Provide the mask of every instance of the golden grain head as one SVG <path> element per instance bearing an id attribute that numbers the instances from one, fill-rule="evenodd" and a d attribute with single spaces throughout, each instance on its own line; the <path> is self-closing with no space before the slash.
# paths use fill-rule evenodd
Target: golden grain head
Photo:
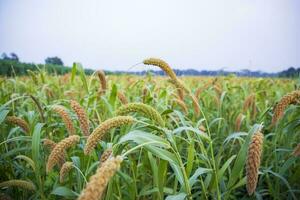
<path id="1" fill-rule="evenodd" d="M 181 108 L 186 115 L 188 113 L 188 109 L 184 101 L 183 101 L 179 98 L 175 98 L 177 99 L 173 99 L 174 104 L 180 106 L 178 107 L 182 107 Z"/>
<path id="2" fill-rule="evenodd" d="M 94 148 L 98 142 L 98 141 L 102 139 L 102 138 L 107 132 L 113 128 L 116 128 L 120 126 L 130 124 L 134 122 L 135 120 L 133 117 L 129 116 L 116 116 L 118 117 L 111 118 L 101 123 L 91 134 L 88 138 L 87 141 L 86 145 L 84 149 L 84 152 L 86 155 L 91 153 Z"/>
<path id="3" fill-rule="evenodd" d="M 22 130 L 28 134 L 29 134 L 30 130 L 28 123 L 23 119 L 19 117 L 13 116 L 9 116 L 6 118 L 7 122 L 8 122 L 15 125 L 19 126 Z"/>
<path id="4" fill-rule="evenodd" d="M 47 149 L 53 150 L 56 145 L 56 143 L 55 142 L 51 140 L 46 138 L 46 139 L 43 140 L 43 143 L 44 147 L 49 148 Z"/>
<path id="5" fill-rule="evenodd" d="M 146 59 L 142 62 L 146 65 L 153 65 L 161 68 L 171 79 L 175 79 L 177 78 L 175 73 L 168 64 L 164 61 L 160 59 L 154 58 L 148 58 L 150 59 Z"/>
<path id="6" fill-rule="evenodd" d="M 36 189 L 35 185 L 31 182 L 23 180 L 19 180 L 15 179 L 14 180 L 10 180 L 6 181 L 0 183 L 0 188 L 9 187 L 16 187 L 32 191 L 35 191 Z"/>
<path id="7" fill-rule="evenodd" d="M 142 95 L 143 103 L 147 102 L 146 101 L 146 100 L 148 93 L 148 89 L 149 88 L 145 87 L 142 92 Z"/>
<path id="8" fill-rule="evenodd" d="M 61 161 L 62 157 L 64 157 L 65 152 L 67 148 L 69 148 L 79 142 L 80 138 L 78 135 L 72 135 L 67 138 L 63 139 L 63 140 L 56 144 L 55 148 L 52 150 L 50 154 L 47 162 L 46 169 L 47 173 L 51 171 L 53 167 Z"/>
<path id="9" fill-rule="evenodd" d="M 275 107 L 274 109 L 274 113 L 272 119 L 272 125 L 275 125 L 279 119 L 283 116 L 285 110 L 290 104 L 294 104 L 299 102 L 300 96 L 300 90 L 297 90 L 290 93 L 289 93 L 281 98 L 281 99 Z"/>
<path id="10" fill-rule="evenodd" d="M 74 135 L 75 133 L 76 132 L 74 127 L 73 124 L 71 117 L 67 111 L 65 107 L 58 105 L 56 105 L 52 107 L 52 110 L 58 114 L 59 114 L 59 115 L 63 121 L 69 134 L 70 135 Z"/>
<path id="11" fill-rule="evenodd" d="M 258 179 L 258 173 L 260 165 L 261 159 L 262 150 L 263 146 L 263 141 L 264 137 L 262 133 L 260 132 L 256 132 L 252 137 L 250 145 L 249 143 L 248 151 L 246 167 L 246 174 L 247 182 L 246 187 L 249 195 L 252 195 L 254 192 L 256 188 Z"/>
<path id="12" fill-rule="evenodd" d="M 255 105 L 255 94 L 250 94 L 250 95 L 246 97 L 243 105 L 243 112 L 246 112 L 250 107 L 251 109 L 254 103 Z"/>
<path id="13" fill-rule="evenodd" d="M 105 150 L 102 154 L 100 158 L 100 165 L 101 165 L 112 156 L 112 151 L 113 153 L 112 148 L 109 148 Z"/>
<path id="14" fill-rule="evenodd" d="M 183 90 L 180 92 L 184 93 L 183 92 L 189 93 L 187 94 L 191 93 L 191 92 L 180 79 L 176 78 L 177 79 L 169 79 L 168 81 L 174 85 L 176 89 L 181 90 Z"/>
<path id="15" fill-rule="evenodd" d="M 150 119 L 151 119 L 156 122 L 161 126 L 164 127 L 164 121 L 161 116 L 160 113 L 151 106 L 143 103 L 131 103 L 124 105 L 117 109 L 119 110 L 116 111 L 116 115 L 126 115 L 133 112 L 141 113 L 143 114 Z"/>
<path id="16" fill-rule="evenodd" d="M 54 94 L 52 90 L 49 86 L 45 85 L 43 88 L 43 90 L 44 90 L 46 95 L 47 95 L 48 98 L 53 98 L 54 96 Z"/>
<path id="17" fill-rule="evenodd" d="M 221 96 L 223 92 L 221 87 L 217 85 L 213 85 L 215 86 L 213 87 L 216 93 L 220 96 Z"/>
<path id="18" fill-rule="evenodd" d="M 199 116 L 200 114 L 200 106 L 197 99 L 196 98 L 193 94 L 190 94 L 190 98 L 191 96 L 193 106 L 196 116 Z"/>
<path id="19" fill-rule="evenodd" d="M 62 165 L 60 172 L 60 183 L 62 183 L 66 180 L 65 179 L 66 176 L 73 167 L 73 162 L 68 162 L 70 161 L 66 162 Z"/>
<path id="20" fill-rule="evenodd" d="M 244 116 L 241 112 L 237 117 L 235 123 L 235 131 L 238 132 L 239 132 L 242 124 L 242 122 L 245 117 L 245 114 Z"/>
<path id="21" fill-rule="evenodd" d="M 89 126 L 89 120 L 85 111 L 80 105 L 79 103 L 74 100 L 71 100 L 70 103 L 72 109 L 73 109 L 77 116 L 79 121 L 80 127 L 82 132 L 85 136 L 89 136 L 90 132 L 89 131 L 90 127 Z"/>
<path id="22" fill-rule="evenodd" d="M 195 92 L 195 97 L 199 99 L 200 97 L 200 95 L 202 92 L 203 91 L 201 87 L 199 88 L 197 88 Z"/>
<path id="23" fill-rule="evenodd" d="M 123 93 L 119 91 L 118 91 L 117 95 L 119 100 L 120 100 L 121 103 L 125 105 L 126 104 L 128 104 L 128 101 L 124 93 Z"/>
<path id="24" fill-rule="evenodd" d="M 46 139 L 43 140 L 43 143 L 44 147 L 51 151 L 55 148 L 56 144 L 55 142 L 51 140 L 46 138 Z M 63 152 L 65 153 L 60 156 L 59 157 L 58 166 L 61 167 L 65 162 L 66 152 Z"/>
<path id="25" fill-rule="evenodd" d="M 105 94 L 107 87 L 107 83 L 104 71 L 103 70 L 99 70 L 96 72 L 100 81 L 101 87 L 99 90 L 100 95 L 101 94 Z"/>
<path id="26" fill-rule="evenodd" d="M 114 175 L 119 168 L 122 161 L 123 160 L 121 156 L 116 156 L 118 157 L 112 157 L 105 162 L 97 169 L 96 173 L 92 176 L 91 177 L 85 188 L 81 193 L 78 199 L 79 200 L 100 200 L 105 190 L 107 185 L 110 180 Z"/>

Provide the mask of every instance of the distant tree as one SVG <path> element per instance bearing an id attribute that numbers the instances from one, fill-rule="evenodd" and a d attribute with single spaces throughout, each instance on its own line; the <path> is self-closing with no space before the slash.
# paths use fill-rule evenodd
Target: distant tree
<path id="1" fill-rule="evenodd" d="M 287 75 L 288 76 L 292 76 L 296 74 L 297 72 L 295 68 L 294 67 L 291 67 L 286 71 Z"/>
<path id="2" fill-rule="evenodd" d="M 2 53 L 1 58 L 1 59 L 5 60 L 9 60 L 9 58 L 6 53 Z"/>
<path id="3" fill-rule="evenodd" d="M 10 57 L 11 55 L 10 60 L 19 61 L 19 56 L 18 58 L 17 54 L 13 53 L 10 53 Z"/>
<path id="4" fill-rule="evenodd" d="M 6 53 L 2 53 L 1 58 L 1 59 L 5 60 L 18 61 L 19 61 L 19 59 L 16 53 L 10 53 L 10 58 Z"/>
<path id="5" fill-rule="evenodd" d="M 297 77 L 299 74 L 300 70 L 298 67 L 297 69 L 293 67 L 291 67 L 286 70 L 282 71 L 278 73 L 280 77 Z"/>
<path id="6" fill-rule="evenodd" d="M 54 56 L 56 57 L 49 57 L 45 59 L 45 63 L 47 64 L 62 65 L 63 65 L 63 61 L 58 57 Z"/>

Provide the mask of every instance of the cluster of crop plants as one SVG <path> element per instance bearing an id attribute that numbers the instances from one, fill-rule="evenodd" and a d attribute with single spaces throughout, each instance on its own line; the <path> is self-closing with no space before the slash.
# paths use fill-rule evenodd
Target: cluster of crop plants
<path id="1" fill-rule="evenodd" d="M 71 73 L 63 75 L 50 75 L 42 68 L 26 76 L 0 77 L 0 199 L 27 199 L 132 200 L 141 199 L 169 200 L 216 199 L 297 199 L 300 195 L 300 111 L 299 102 L 300 98 L 299 81 L 295 79 L 237 77 L 233 75 L 216 77 L 178 77 L 167 63 L 159 59 L 152 58 L 142 61 L 146 65 L 154 65 L 165 71 L 166 76 L 154 76 L 149 73 L 145 76 L 123 75 L 107 75 L 102 71 L 98 71 L 87 77 L 80 64 L 74 63 Z"/>

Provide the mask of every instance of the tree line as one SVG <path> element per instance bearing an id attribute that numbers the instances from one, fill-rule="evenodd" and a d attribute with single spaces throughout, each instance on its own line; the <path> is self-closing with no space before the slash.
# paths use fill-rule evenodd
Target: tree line
<path id="1" fill-rule="evenodd" d="M 45 69 L 48 73 L 62 75 L 71 72 L 71 67 L 64 66 L 62 59 L 56 56 L 52 57 L 47 57 L 45 60 L 45 64 L 40 64 L 28 63 L 20 62 L 18 55 L 15 53 L 10 53 L 8 56 L 6 53 L 2 53 L 0 60 L 0 75 L 4 76 L 23 75 L 28 75 L 31 71 L 35 71 L 39 69 Z M 262 77 L 299 77 L 300 72 L 300 68 L 289 67 L 289 69 L 276 73 L 269 73 L 258 71 L 243 70 L 237 72 L 233 72 L 221 70 L 204 70 L 200 71 L 192 69 L 182 70 L 174 69 L 176 75 L 181 76 L 225 76 L 233 74 L 237 76 Z M 146 71 L 135 72 L 119 71 L 106 71 L 107 74 L 129 74 L 144 75 L 148 73 L 155 75 L 165 75 L 162 70 L 148 70 Z M 87 75 L 94 73 L 94 70 L 90 69 L 83 69 Z"/>
<path id="2" fill-rule="evenodd" d="M 44 69 L 45 70 L 50 74 L 56 74 L 60 75 L 65 74 L 71 72 L 72 68 L 63 65 L 63 61 L 58 57 L 47 57 L 45 60 L 45 64 L 40 64 L 28 63 L 20 62 L 19 57 L 14 53 L 10 53 L 8 56 L 5 52 L 1 55 L 0 62 L 0 75 L 5 76 L 23 75 L 27 75 L 32 71 L 36 71 L 40 69 Z M 86 69 L 84 70 L 87 75 L 91 74 L 95 71 L 90 69 Z"/>

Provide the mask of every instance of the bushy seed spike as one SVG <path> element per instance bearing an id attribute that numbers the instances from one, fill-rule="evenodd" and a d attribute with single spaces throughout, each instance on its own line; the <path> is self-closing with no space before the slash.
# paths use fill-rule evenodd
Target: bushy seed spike
<path id="1" fill-rule="evenodd" d="M 120 100 L 121 103 L 125 105 L 126 104 L 128 104 L 128 101 L 124 93 L 123 93 L 119 91 L 118 91 L 117 95 L 119 100 Z"/>
<path id="2" fill-rule="evenodd" d="M 241 127 L 244 116 L 241 112 L 237 117 L 235 123 L 235 131 L 238 132 L 239 132 Z"/>
<path id="3" fill-rule="evenodd" d="M 298 102 L 300 99 L 300 91 L 298 90 L 289 93 L 281 98 L 281 99 L 275 107 L 274 109 L 274 113 L 272 119 L 272 125 L 275 125 L 279 119 L 283 116 L 285 109 L 291 104 L 299 103 Z"/>
<path id="4" fill-rule="evenodd" d="M 264 137 L 262 133 L 260 132 L 256 132 L 252 137 L 250 145 L 249 143 L 248 151 L 246 167 L 246 174 L 247 182 L 246 187 L 249 195 L 252 195 L 254 192 L 256 188 L 258 179 L 258 173 L 260 165 L 261 159 L 262 150 L 263 146 L 263 139 Z"/>
<path id="5" fill-rule="evenodd" d="M 23 180 L 19 180 L 15 179 L 14 180 L 10 180 L 6 181 L 0 183 L 0 188 L 7 187 L 17 187 L 28 190 L 35 191 L 36 189 L 35 185 L 31 182 Z"/>
<path id="6" fill-rule="evenodd" d="M 190 93 L 191 93 L 190 91 L 184 84 L 180 79 L 176 78 L 177 79 L 169 79 L 168 81 L 173 84 L 178 91 L 179 95 L 183 95 L 181 94 L 179 94 L 185 92 L 189 94 Z"/>
<path id="7" fill-rule="evenodd" d="M 51 140 L 46 138 L 46 139 L 43 140 L 43 145 L 47 148 L 51 150 L 53 150 L 56 145 L 56 143 L 55 142 Z"/>
<path id="8" fill-rule="evenodd" d="M 73 109 L 77 116 L 79 121 L 81 130 L 82 132 L 85 136 L 89 136 L 90 132 L 89 131 L 89 121 L 87 115 L 85 111 L 80 105 L 79 103 L 73 100 L 71 100 L 70 103 L 72 109 Z"/>
<path id="9" fill-rule="evenodd" d="M 197 99 L 196 98 L 193 94 L 190 94 L 190 98 L 191 96 L 193 106 L 196 116 L 199 116 L 200 114 L 200 106 Z"/>
<path id="10" fill-rule="evenodd" d="M 222 90 L 220 86 L 216 85 L 213 86 L 215 87 L 213 87 L 215 91 L 218 95 L 220 97 L 221 96 L 223 91 Z"/>
<path id="11" fill-rule="evenodd" d="M 132 112 L 136 112 L 144 114 L 144 115 L 150 119 L 151 119 L 158 123 L 159 125 L 164 127 L 164 122 L 159 112 L 152 107 L 146 104 L 142 103 L 130 103 L 120 107 L 116 112 L 116 115 L 126 115 Z"/>
<path id="12" fill-rule="evenodd" d="M 180 106 L 184 113 L 187 114 L 188 113 L 188 109 L 185 103 L 185 102 L 180 99 L 174 99 L 173 101 L 176 105 Z"/>
<path id="13" fill-rule="evenodd" d="M 110 130 L 113 128 L 116 128 L 120 126 L 133 123 L 135 120 L 133 117 L 129 116 L 119 116 L 112 118 L 105 121 L 100 124 L 91 134 L 88 138 L 87 141 L 86 145 L 84 149 L 84 152 L 86 155 L 91 153 L 94 148 L 99 140 L 101 140 L 104 135 Z"/>
<path id="14" fill-rule="evenodd" d="M 245 112 L 250 108 L 252 108 L 254 103 L 255 103 L 255 94 L 250 94 L 250 95 L 246 97 L 244 103 L 243 108 L 243 112 Z"/>
<path id="15" fill-rule="evenodd" d="M 60 161 L 63 156 L 64 156 L 66 149 L 74 145 L 79 142 L 80 138 L 78 135 L 72 135 L 67 138 L 63 139 L 63 140 L 56 144 L 55 148 L 51 151 L 51 155 L 50 153 L 47 163 L 46 168 L 47 173 L 50 172 L 55 165 L 56 164 Z"/>
<path id="16" fill-rule="evenodd" d="M 100 161 L 100 165 L 101 165 L 112 156 L 112 148 L 109 148 L 105 150 L 101 156 Z"/>
<path id="17" fill-rule="evenodd" d="M 30 131 L 28 123 L 23 119 L 19 117 L 13 116 L 9 116 L 5 119 L 10 123 L 18 126 L 21 128 L 22 128 L 22 130 L 28 134 L 29 134 Z"/>
<path id="18" fill-rule="evenodd" d="M 146 59 L 142 62 L 146 65 L 153 65 L 161 68 L 171 79 L 175 79 L 177 78 L 175 73 L 168 64 L 164 61 L 160 59 L 154 58 L 148 58 L 150 59 Z"/>
<path id="19" fill-rule="evenodd" d="M 107 88 L 107 84 L 105 74 L 103 70 L 99 70 L 98 72 L 97 70 L 97 74 L 100 81 L 101 87 L 100 89 L 99 87 L 99 93 L 101 94 L 105 94 Z"/>
<path id="20" fill-rule="evenodd" d="M 60 172 L 60 183 L 63 183 L 65 179 L 66 176 L 72 168 L 73 166 L 73 162 L 65 162 L 62 166 Z"/>
<path id="21" fill-rule="evenodd" d="M 121 156 L 116 156 L 118 157 L 113 157 L 109 159 L 105 162 L 98 168 L 96 172 L 90 179 L 84 190 L 83 190 L 78 198 L 78 200 L 100 200 L 105 190 L 107 185 L 110 180 L 114 175 L 119 168 L 122 161 L 123 160 Z"/>
<path id="22" fill-rule="evenodd" d="M 58 114 L 59 114 L 63 121 L 66 127 L 69 134 L 70 135 L 74 135 L 75 133 L 75 129 L 73 125 L 72 120 L 69 114 L 66 109 L 62 106 L 56 105 L 52 107 L 53 111 L 54 111 Z"/>
<path id="23" fill-rule="evenodd" d="M 55 148 L 56 144 L 55 142 L 51 140 L 46 138 L 46 139 L 43 140 L 43 143 L 44 147 L 45 147 L 51 151 Z M 66 153 L 64 151 L 64 155 L 63 153 L 60 157 L 59 155 L 59 159 L 58 164 L 60 168 L 65 162 Z"/>

